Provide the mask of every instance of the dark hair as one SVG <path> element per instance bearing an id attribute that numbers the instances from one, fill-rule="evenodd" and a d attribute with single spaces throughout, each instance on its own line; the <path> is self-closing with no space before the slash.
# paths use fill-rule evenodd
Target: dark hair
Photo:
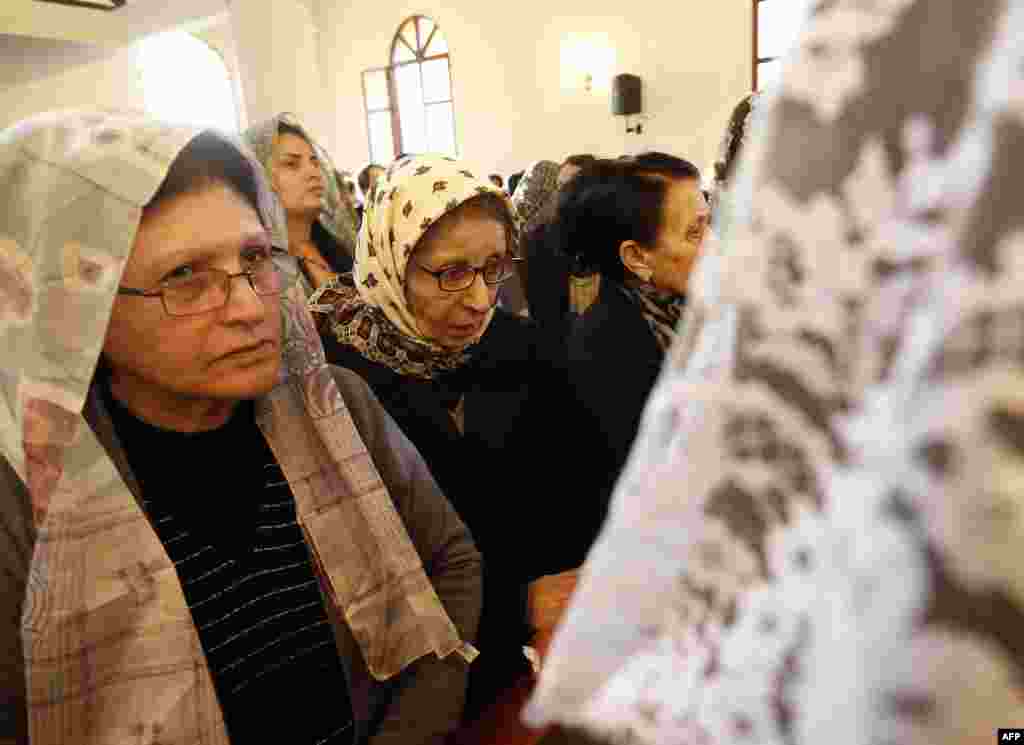
<path id="1" fill-rule="evenodd" d="M 715 163 L 715 179 L 720 182 L 727 182 L 731 180 L 736 166 L 737 158 L 744 140 L 749 117 L 752 110 L 753 94 L 744 98 L 733 110 L 727 128 L 727 144 L 723 159 Z"/>
<path id="2" fill-rule="evenodd" d="M 284 122 L 279 122 L 277 132 L 278 136 L 287 135 L 293 135 L 303 140 L 315 149 L 314 145 L 306 133 L 298 127 Z"/>
<path id="3" fill-rule="evenodd" d="M 352 270 L 353 262 L 352 258 L 341 244 L 328 232 L 319 219 L 313 222 L 311 230 L 311 240 L 321 255 L 327 262 L 332 272 L 339 273 L 344 273 Z"/>
<path id="4" fill-rule="evenodd" d="M 467 213 L 477 209 L 499 222 L 505 227 L 509 253 L 518 255 L 518 235 L 515 217 L 512 212 L 507 201 L 497 194 L 489 192 L 474 196 L 444 215 L 432 225 L 427 230 L 417 243 L 417 248 L 425 242 L 433 239 L 448 226 L 459 222 L 464 219 Z"/>
<path id="5" fill-rule="evenodd" d="M 384 167 L 375 163 L 371 163 L 362 169 L 359 174 L 357 179 L 360 190 L 365 195 L 367 194 L 370 187 L 370 175 L 373 169 L 377 168 L 378 169 L 384 170 Z"/>
<path id="6" fill-rule="evenodd" d="M 514 194 L 519 184 L 519 183 L 525 174 L 525 171 L 521 171 L 514 173 L 509 177 L 508 182 L 509 192 Z"/>
<path id="7" fill-rule="evenodd" d="M 590 154 L 576 154 L 570 156 L 563 161 L 562 166 L 573 166 L 582 169 L 598 161 L 598 159 L 594 156 Z"/>
<path id="8" fill-rule="evenodd" d="M 317 219 L 313 223 L 311 230 L 310 238 L 320 254 L 327 262 L 331 270 L 337 273 L 342 273 L 351 270 L 352 260 L 344 248 Z M 307 142 L 318 156 L 317 147 L 301 129 L 285 122 L 278 122 L 278 135 L 294 135 Z M 332 169 L 340 191 L 345 183 L 337 169 Z"/>
<path id="9" fill-rule="evenodd" d="M 573 261 L 575 273 L 596 271 L 613 280 L 622 281 L 625 276 L 620 256 L 620 245 L 629 239 L 646 246 L 654 245 L 662 225 L 664 204 L 671 180 L 700 179 L 700 172 L 691 162 L 662 153 L 647 153 L 625 160 L 598 160 L 586 168 L 560 192 L 554 232 L 556 246 Z"/>
<path id="10" fill-rule="evenodd" d="M 488 178 L 491 182 L 496 184 L 499 188 L 504 188 L 504 181 L 503 177 L 499 174 L 490 174 Z"/>
<path id="11" fill-rule="evenodd" d="M 256 212 L 266 228 L 260 208 L 260 174 L 253 162 L 246 158 L 236 145 L 215 132 L 205 131 L 190 141 L 180 152 L 171 165 L 160 187 L 146 206 L 151 207 L 161 201 L 187 193 L 193 193 L 215 184 L 225 184 L 244 199 Z"/>
<path id="12" fill-rule="evenodd" d="M 693 179 L 700 180 L 701 175 L 699 169 L 689 161 L 659 151 L 649 151 L 623 160 L 627 164 L 631 163 L 638 167 L 641 171 L 674 179 Z"/>

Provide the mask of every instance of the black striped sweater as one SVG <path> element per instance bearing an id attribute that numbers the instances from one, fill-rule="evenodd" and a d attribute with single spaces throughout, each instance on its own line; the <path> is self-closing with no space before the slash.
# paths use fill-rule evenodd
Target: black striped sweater
<path id="1" fill-rule="evenodd" d="M 108 394 L 106 399 L 120 440 L 143 497 L 143 505 L 177 571 L 211 671 L 233 745 L 274 742 L 302 745 L 348 745 L 353 739 L 353 720 L 346 679 L 302 532 L 296 521 L 294 500 L 281 471 L 255 422 L 252 404 L 241 404 L 227 424 L 214 431 L 186 434 L 159 429 L 136 418 Z"/>

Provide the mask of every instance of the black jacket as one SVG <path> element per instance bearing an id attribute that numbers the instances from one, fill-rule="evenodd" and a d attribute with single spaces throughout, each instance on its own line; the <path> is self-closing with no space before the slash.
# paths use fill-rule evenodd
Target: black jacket
<path id="1" fill-rule="evenodd" d="M 353 257 L 344 246 L 333 238 L 318 220 L 313 223 L 311 238 L 318 251 L 329 264 L 332 271 L 336 273 L 344 273 L 351 272 L 353 268 Z"/>
<path id="2" fill-rule="evenodd" d="M 569 280 L 571 263 L 569 257 L 558 251 L 552 226 L 543 223 L 523 238 L 523 254 L 526 260 L 522 275 L 530 316 L 544 329 L 553 331 L 563 340 L 568 330 L 567 317 L 569 310 Z"/>
<path id="3" fill-rule="evenodd" d="M 528 669 L 521 650 L 532 634 L 527 622 L 526 593 L 529 581 L 581 565 L 602 513 L 595 508 L 594 489 L 586 485 L 565 453 L 575 451 L 584 419 L 566 373 L 564 355 L 549 348 L 533 322 L 498 310 L 469 364 L 437 381 L 401 376 L 384 365 L 367 360 L 356 349 L 340 345 L 330 333 L 323 338 L 329 361 L 361 375 L 424 458 L 444 492 L 469 527 L 485 561 L 484 608 L 478 637 L 481 654 L 471 671 L 468 713 L 472 715 L 502 688 Z M 464 398 L 465 432 L 460 435 L 450 413 L 462 394 Z"/>
<path id="4" fill-rule="evenodd" d="M 582 402 L 591 415 L 602 442 L 604 458 L 595 458 L 596 475 L 601 493 L 606 503 L 624 466 L 636 436 L 645 404 L 662 366 L 664 355 L 640 309 L 621 293 L 613 282 L 604 280 L 597 301 L 573 323 L 568 343 L 569 370 L 572 381 Z"/>

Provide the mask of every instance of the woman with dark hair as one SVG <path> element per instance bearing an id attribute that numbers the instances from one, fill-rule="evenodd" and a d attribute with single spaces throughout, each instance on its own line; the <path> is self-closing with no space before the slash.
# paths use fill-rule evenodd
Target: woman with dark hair
<path id="1" fill-rule="evenodd" d="M 525 176 L 525 171 L 519 171 L 509 176 L 508 183 L 508 192 L 510 195 L 515 193 L 521 180 Z"/>
<path id="2" fill-rule="evenodd" d="M 608 496 L 623 465 L 639 425 L 643 406 L 654 383 L 684 306 L 688 279 L 700 251 L 708 225 L 708 208 L 700 187 L 700 173 L 692 163 L 665 154 L 649 153 L 626 160 L 595 162 L 577 176 L 562 190 L 558 211 L 558 243 L 578 267 L 601 274 L 599 299 L 573 324 L 568 345 L 570 372 L 584 405 L 594 417 L 608 455 L 594 460 L 602 470 L 602 494 Z"/>
<path id="3" fill-rule="evenodd" d="M 579 566 L 600 517 L 590 490 L 565 463 L 564 452 L 583 416 L 561 361 L 547 348 L 535 324 L 495 307 L 500 286 L 514 275 L 516 224 L 508 196 L 485 178 L 478 178 L 462 164 L 439 156 L 414 156 L 394 163 L 378 185 L 359 237 L 355 274 L 339 276 L 310 300 L 323 335 L 329 361 L 361 374 L 422 454 L 442 488 L 472 532 L 485 561 L 485 601 L 478 642 L 482 654 L 471 670 L 468 716 L 477 716 L 497 695 L 531 673 L 522 648 L 532 640 L 527 615 L 527 589 L 532 580 Z"/>
<path id="4" fill-rule="evenodd" d="M 980 745 L 1020 741 L 1003 727 L 1024 727 L 1024 574 L 1020 557 L 1024 529 L 1024 250 L 1020 196 L 1024 187 L 1024 3 L 1001 0 L 918 0 L 878 3 L 814 3 L 801 40 L 786 57 L 780 84 L 765 105 L 763 130 L 737 174 L 742 184 L 724 243 L 721 302 L 743 318 L 737 338 L 725 341 L 716 326 L 705 326 L 698 350 L 730 349 L 714 363 L 672 350 L 653 396 L 599 550 L 595 550 L 534 706 L 532 722 L 569 721 L 630 743 L 841 745 Z"/>
<path id="5" fill-rule="evenodd" d="M 356 237 L 355 215 L 347 203 L 333 165 L 329 157 L 292 115 L 284 113 L 247 131 L 244 137 L 264 167 L 269 181 L 284 210 L 285 224 L 274 228 L 287 242 L 289 252 L 302 260 L 304 286 L 308 293 L 337 274 L 351 271 Z"/>
<path id="6" fill-rule="evenodd" d="M 710 202 L 712 207 L 713 222 L 718 229 L 720 220 L 720 212 L 725 194 L 734 181 L 738 164 L 752 126 L 751 122 L 761 94 L 751 93 L 737 104 L 730 117 L 719 150 L 719 155 L 714 164 L 715 178 Z"/>
<path id="7" fill-rule="evenodd" d="M 551 161 L 542 160 L 529 165 L 511 196 L 519 220 L 521 233 L 520 254 L 524 260 L 519 269 L 530 317 L 543 328 L 562 327 L 561 336 L 565 337 L 563 323 L 567 308 L 568 283 L 565 257 L 550 250 L 546 240 L 546 231 L 554 216 L 557 201 L 559 164 Z"/>
<path id="8" fill-rule="evenodd" d="M 297 283 L 295 258 L 273 249 L 268 229 L 275 204 L 258 164 L 222 135 L 163 126 L 130 114 L 63 112 L 23 123 L 0 134 L 0 381 L 0 681 L 0 741 L 41 745 L 138 741 L 237 745 L 272 742 L 317 745 L 440 743 L 459 723 L 480 602 L 480 563 L 470 535 L 431 477 L 423 461 L 358 375 L 328 365 Z"/>
<path id="9" fill-rule="evenodd" d="M 557 181 L 558 187 L 562 188 L 584 169 L 597 162 L 597 158 L 590 154 L 578 154 L 567 157 L 562 163 L 558 174 Z"/>
<path id="10" fill-rule="evenodd" d="M 370 163 L 361 170 L 357 179 L 359 188 L 364 200 L 364 203 L 368 201 L 373 187 L 385 170 L 384 166 L 374 163 Z"/>

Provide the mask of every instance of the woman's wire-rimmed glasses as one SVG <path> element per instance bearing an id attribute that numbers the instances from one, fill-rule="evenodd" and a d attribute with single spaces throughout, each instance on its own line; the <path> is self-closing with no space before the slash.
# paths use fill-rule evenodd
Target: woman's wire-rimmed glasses
<path id="1" fill-rule="evenodd" d="M 457 265 L 438 270 L 433 270 L 420 264 L 416 263 L 419 268 L 437 279 L 440 290 L 446 292 L 460 292 L 466 290 L 474 284 L 478 275 L 482 275 L 485 283 L 490 286 L 499 285 L 511 278 L 515 272 L 515 266 L 523 260 L 518 257 L 506 256 L 499 259 L 492 259 L 480 267 L 474 267 L 467 265 Z"/>
<path id="2" fill-rule="evenodd" d="M 122 286 L 118 288 L 118 294 L 152 298 L 159 297 L 166 313 L 172 317 L 187 317 L 215 311 L 228 304 L 235 278 L 245 277 L 253 291 L 259 298 L 281 295 L 300 275 L 298 259 L 286 252 L 275 249 L 267 249 L 244 258 L 250 264 L 242 272 L 230 273 L 214 268 L 197 270 L 181 276 L 163 280 L 157 287 L 146 290 Z"/>

